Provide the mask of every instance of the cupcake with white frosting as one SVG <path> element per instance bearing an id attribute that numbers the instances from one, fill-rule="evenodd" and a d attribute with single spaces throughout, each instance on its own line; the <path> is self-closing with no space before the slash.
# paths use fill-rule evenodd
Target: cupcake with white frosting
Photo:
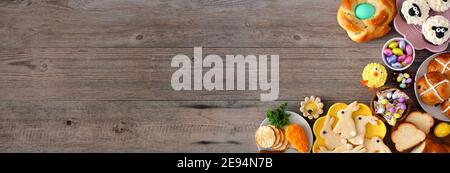
<path id="1" fill-rule="evenodd" d="M 427 3 L 426 0 L 405 0 L 402 5 L 401 11 L 402 15 L 405 19 L 408 24 L 420 25 L 424 22 L 425 22 L 429 15 L 430 8 Z"/>
<path id="2" fill-rule="evenodd" d="M 422 25 L 422 33 L 425 39 L 431 43 L 435 45 L 440 45 L 444 43 L 448 40 L 450 36 L 450 32 L 449 31 L 450 25 L 448 19 L 440 15 L 436 15 L 436 16 L 429 17 Z"/>
<path id="3" fill-rule="evenodd" d="M 442 12 L 443 12 L 449 9 L 450 7 L 450 0 L 427 0 L 429 6 L 433 11 Z"/>

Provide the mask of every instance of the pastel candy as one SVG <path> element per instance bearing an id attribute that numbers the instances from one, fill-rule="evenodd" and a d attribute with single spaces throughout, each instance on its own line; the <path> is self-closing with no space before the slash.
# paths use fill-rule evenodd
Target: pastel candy
<path id="1" fill-rule="evenodd" d="M 402 82 L 403 78 L 400 76 L 397 77 L 397 82 L 400 82 L 398 83 Z"/>
<path id="2" fill-rule="evenodd" d="M 398 100 L 398 102 L 402 103 L 406 100 L 405 99 L 404 97 L 400 97 Z"/>
<path id="3" fill-rule="evenodd" d="M 380 107 L 377 111 L 378 114 L 383 114 L 385 112 L 385 108 L 384 107 Z"/>
<path id="4" fill-rule="evenodd" d="M 406 110 L 406 106 L 407 105 L 403 104 L 400 106 L 401 110 L 405 111 Z"/>
<path id="5" fill-rule="evenodd" d="M 399 86 L 399 87 L 404 89 L 405 87 L 406 89 L 406 84 L 405 83 L 401 83 Z"/>
<path id="6" fill-rule="evenodd" d="M 398 44 L 398 43 L 394 41 L 395 42 L 392 42 L 387 46 L 392 49 L 397 48 Z"/>
<path id="7" fill-rule="evenodd" d="M 402 68 L 402 64 L 398 62 L 392 64 L 391 63 L 392 67 L 397 68 Z"/>
<path id="8" fill-rule="evenodd" d="M 413 60 L 412 56 L 408 55 L 408 57 L 407 55 L 404 61 L 404 63 L 409 64 L 411 64 Z"/>
<path id="9" fill-rule="evenodd" d="M 412 83 L 412 79 L 411 78 L 407 78 L 409 79 L 406 79 L 405 83 L 410 84 L 408 83 Z"/>
<path id="10" fill-rule="evenodd" d="M 386 95 L 387 98 L 390 99 L 392 98 L 392 93 L 388 92 Z"/>
<path id="11" fill-rule="evenodd" d="M 406 111 L 406 105 L 403 103 L 397 103 L 396 107 L 397 107 L 404 111 L 405 109 Z"/>
<path id="12" fill-rule="evenodd" d="M 395 55 L 399 56 L 403 55 L 403 50 L 399 48 L 393 48 L 392 51 L 394 54 Z"/>
<path id="13" fill-rule="evenodd" d="M 410 45 L 406 45 L 405 48 L 406 54 L 408 55 L 412 55 L 413 54 L 413 50 L 411 46 Z"/>
<path id="14" fill-rule="evenodd" d="M 402 55 L 398 57 L 397 60 L 399 62 L 401 62 L 405 60 L 406 59 L 406 55 Z"/>
<path id="15" fill-rule="evenodd" d="M 397 120 L 396 118 L 392 118 L 389 122 L 390 125 L 394 126 L 396 124 Z"/>
<path id="16" fill-rule="evenodd" d="M 410 78 L 410 75 L 408 73 L 404 73 L 403 76 L 406 78 Z"/>
<path id="17" fill-rule="evenodd" d="M 390 56 L 394 54 L 392 52 L 391 49 L 387 48 L 386 49 L 385 48 L 383 52 L 385 56 Z"/>
<path id="18" fill-rule="evenodd" d="M 393 94 L 391 98 L 393 99 L 397 99 L 399 97 L 397 96 L 399 95 Z"/>
<path id="19" fill-rule="evenodd" d="M 396 112 L 396 109 L 395 108 L 391 108 L 390 107 L 389 112 L 394 113 Z"/>
<path id="20" fill-rule="evenodd" d="M 404 40 L 400 40 L 399 43 L 399 48 L 404 50 L 406 45 L 405 41 Z"/>
<path id="21" fill-rule="evenodd" d="M 393 116 L 397 119 L 401 117 L 401 115 L 397 113 L 396 112 Z"/>
<path id="22" fill-rule="evenodd" d="M 397 62 L 397 56 L 393 55 L 391 57 L 390 55 L 387 59 L 387 62 L 390 64 L 392 64 Z"/>

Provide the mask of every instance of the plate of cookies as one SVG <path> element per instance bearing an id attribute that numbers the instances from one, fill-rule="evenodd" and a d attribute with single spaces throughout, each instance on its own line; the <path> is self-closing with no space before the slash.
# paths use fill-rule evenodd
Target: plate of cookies
<path id="1" fill-rule="evenodd" d="M 267 116 L 260 125 L 255 134 L 255 141 L 257 145 L 259 152 L 264 153 L 308 153 L 311 151 L 313 139 L 313 134 L 311 128 L 308 123 L 303 117 L 296 113 L 290 111 L 286 111 L 286 104 L 283 104 L 274 110 L 270 110 L 267 112 Z"/>
<path id="2" fill-rule="evenodd" d="M 450 122 L 450 80 L 450 52 L 441 52 L 433 55 L 426 59 L 420 66 L 416 74 L 414 86 L 415 90 L 415 94 L 419 104 L 426 112 L 430 114 L 435 118 L 444 121 Z"/>
<path id="3" fill-rule="evenodd" d="M 391 151 L 389 147 L 385 144 L 384 140 L 387 130 L 385 124 L 378 118 L 372 115 L 371 109 L 366 105 L 355 101 L 355 102 L 349 104 L 343 103 L 334 103 L 329 109 L 327 115 L 316 120 L 313 129 L 316 139 L 313 145 L 313 153 L 390 153 Z"/>
<path id="4" fill-rule="evenodd" d="M 394 26 L 398 32 L 411 42 L 417 50 L 427 49 L 432 52 L 440 52 L 445 50 L 448 46 L 450 35 L 450 9 L 450 1 L 444 0 L 397 0 L 396 2 L 398 13 L 394 19 Z"/>

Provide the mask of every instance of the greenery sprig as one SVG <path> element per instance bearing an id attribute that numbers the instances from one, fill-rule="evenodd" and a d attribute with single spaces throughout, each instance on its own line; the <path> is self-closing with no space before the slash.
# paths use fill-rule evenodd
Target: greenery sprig
<path id="1" fill-rule="evenodd" d="M 278 128 L 283 128 L 284 126 L 289 124 L 290 122 L 289 120 L 290 114 L 286 112 L 287 104 L 288 103 L 283 103 L 273 111 L 273 110 L 269 108 L 269 109 L 267 112 L 267 117 L 269 121 L 269 123 L 273 125 Z"/>

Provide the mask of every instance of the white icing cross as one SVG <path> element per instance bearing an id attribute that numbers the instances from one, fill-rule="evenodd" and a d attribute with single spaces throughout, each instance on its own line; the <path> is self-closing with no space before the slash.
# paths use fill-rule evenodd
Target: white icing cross
<path id="1" fill-rule="evenodd" d="M 431 91 L 434 91 L 435 94 L 441 102 L 444 101 L 438 93 L 436 89 L 436 87 L 437 87 L 442 84 L 450 82 L 446 79 L 442 81 L 441 81 L 433 86 L 430 82 L 427 77 L 427 74 L 424 75 L 427 85 L 428 84 L 430 88 L 426 90 L 426 91 L 419 95 L 422 96 L 427 93 Z"/>
<path id="2" fill-rule="evenodd" d="M 443 113 L 445 113 L 450 109 L 450 105 L 446 107 L 443 111 Z M 449 98 L 449 100 L 450 100 L 450 99 Z"/>
<path id="3" fill-rule="evenodd" d="M 444 74 L 446 70 L 450 70 L 450 67 L 447 66 L 450 64 L 450 61 L 444 64 L 443 62 L 436 58 L 434 60 L 436 61 L 443 66 L 443 69 L 441 73 Z"/>

